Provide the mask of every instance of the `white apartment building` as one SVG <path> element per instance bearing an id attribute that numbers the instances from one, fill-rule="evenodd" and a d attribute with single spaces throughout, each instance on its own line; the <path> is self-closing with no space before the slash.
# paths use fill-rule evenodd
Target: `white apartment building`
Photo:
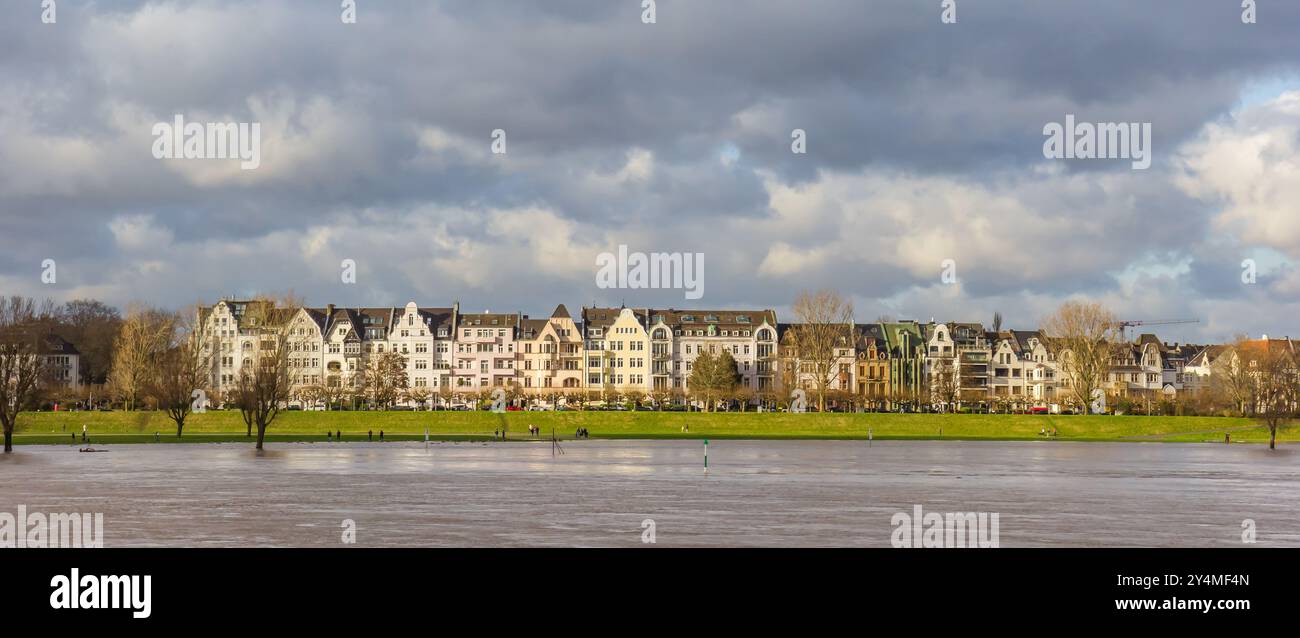
<path id="1" fill-rule="evenodd" d="M 46 373 L 41 382 L 66 389 L 75 390 L 80 388 L 80 353 L 74 345 L 56 334 L 49 334 L 44 338 L 39 356 L 43 359 L 42 365 Z"/>
<path id="2" fill-rule="evenodd" d="M 290 380 L 295 389 L 310 386 L 333 388 L 357 387 L 370 355 L 391 352 L 400 353 L 406 360 L 408 379 L 412 387 L 428 387 L 434 391 L 446 382 L 452 363 L 451 345 L 457 308 L 421 308 L 410 302 L 405 308 L 344 308 L 331 305 L 321 308 L 299 308 L 289 320 L 287 343 Z M 210 388 L 219 393 L 231 391 L 236 385 L 240 369 L 253 361 L 259 346 L 256 329 L 244 319 L 249 301 L 224 300 L 201 312 L 200 321 L 207 333 L 212 369 Z"/>
<path id="3" fill-rule="evenodd" d="M 454 365 L 451 370 L 451 381 L 456 392 L 478 391 L 485 388 L 504 386 L 516 380 L 516 349 L 521 318 L 519 314 L 485 313 L 471 313 L 458 315 L 455 328 L 454 349 L 453 357 Z"/>
<path id="4" fill-rule="evenodd" d="M 257 349 L 256 333 L 251 327 L 242 324 L 249 301 L 230 299 L 223 299 L 210 308 L 202 308 L 199 313 L 199 324 L 205 332 L 205 349 L 209 355 L 211 374 L 208 394 L 220 396 L 235 389 L 240 370 L 246 361 L 250 362 Z"/>
<path id="5" fill-rule="evenodd" d="M 934 403 L 944 409 L 985 402 L 989 397 L 990 380 L 989 369 L 992 352 L 988 337 L 980 323 L 949 322 L 929 324 L 927 331 L 929 338 L 927 346 L 926 378 Z M 954 398 L 957 406 L 944 405 L 948 397 L 941 396 L 941 389 L 950 387 L 955 390 Z"/>
<path id="6" fill-rule="evenodd" d="M 730 353 L 737 363 L 738 382 L 757 392 L 817 389 L 809 362 L 798 362 L 792 324 L 779 324 L 773 310 L 692 310 L 583 307 L 579 322 L 560 303 L 547 319 L 535 319 L 516 313 L 461 314 L 457 303 L 449 307 L 423 307 L 411 302 L 402 307 L 347 308 L 331 306 L 292 310 L 288 343 L 291 381 L 295 387 L 356 388 L 372 355 L 397 352 L 405 362 L 409 388 L 427 388 L 431 396 L 447 391 L 464 398 L 486 389 L 512 384 L 538 395 L 549 389 L 586 390 L 592 397 L 610 388 L 620 392 L 688 392 L 693 363 L 701 353 Z M 1059 355 L 1038 331 L 985 332 L 979 323 L 932 323 L 917 326 L 927 353 L 915 363 L 937 408 L 936 381 L 948 374 L 955 384 L 957 405 L 1010 404 L 1018 407 L 1059 405 L 1068 401 L 1068 378 L 1059 370 Z M 1206 387 L 1213 357 L 1225 347 L 1162 344 L 1153 334 L 1141 334 L 1135 342 L 1116 347 L 1104 387 L 1106 394 L 1151 402 Z M 247 318 L 250 301 L 225 299 L 199 312 L 211 357 L 210 395 L 220 397 L 235 387 L 241 367 L 254 361 L 260 344 L 258 329 Z M 855 329 L 876 331 L 839 349 L 828 389 L 863 394 L 872 383 L 878 396 L 898 371 L 858 381 L 860 359 L 888 345 L 888 330 L 868 324 Z M 74 345 L 52 335 L 45 356 L 57 382 L 75 388 L 79 381 L 79 355 Z"/>
<path id="7" fill-rule="evenodd" d="M 772 389 L 775 384 L 778 327 L 774 310 L 745 311 L 717 310 L 685 311 L 670 308 L 666 310 L 650 310 L 649 322 L 652 388 L 659 390 L 678 389 L 689 392 L 689 380 L 694 360 L 704 351 L 718 357 L 724 350 L 735 358 L 739 383 L 757 392 Z"/>
<path id="8" fill-rule="evenodd" d="M 635 391 L 649 393 L 652 389 L 650 373 L 651 353 L 648 327 L 649 311 L 645 309 L 634 310 L 629 308 L 586 308 L 582 309 L 584 337 L 584 375 L 588 391 L 599 391 L 611 387 L 620 392 Z"/>
<path id="9" fill-rule="evenodd" d="M 1114 350 L 1104 388 L 1108 396 L 1129 398 L 1147 401 L 1156 400 L 1164 386 L 1164 364 L 1162 354 L 1163 344 L 1152 334 L 1144 333 L 1132 344 L 1119 344 Z"/>
<path id="10" fill-rule="evenodd" d="M 991 400 L 1008 403 L 1013 407 L 1049 407 L 1057 402 L 1058 386 L 1058 376 L 1055 357 L 1038 331 L 1011 331 L 1000 332 L 992 350 L 991 373 L 989 379 Z"/>
<path id="11" fill-rule="evenodd" d="M 526 391 L 544 391 L 548 389 L 576 390 L 582 387 L 584 371 L 584 353 L 582 331 L 564 305 L 559 304 L 548 319 L 531 319 L 526 316 L 522 317 L 516 368 L 520 386 Z"/>

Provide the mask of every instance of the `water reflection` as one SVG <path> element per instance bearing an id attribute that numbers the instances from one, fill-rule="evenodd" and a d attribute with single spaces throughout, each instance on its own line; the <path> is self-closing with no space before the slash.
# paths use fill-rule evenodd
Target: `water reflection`
<path id="1" fill-rule="evenodd" d="M 339 543 L 338 524 L 344 517 L 356 520 L 360 545 L 639 545 L 641 519 L 655 518 L 659 545 L 888 546 L 892 513 L 920 504 L 930 511 L 1000 512 L 1002 546 L 1240 546 L 1241 519 L 1256 519 L 1260 545 L 1300 545 L 1300 456 L 1288 447 L 1273 453 L 1259 446 L 1149 443 L 979 442 L 710 441 L 708 475 L 704 474 L 702 441 L 595 441 L 564 442 L 564 455 L 554 454 L 549 441 L 490 443 L 274 443 L 260 456 L 247 444 L 117 445 L 105 454 L 78 454 L 74 447 L 26 446 L 0 462 L 0 511 L 14 511 L 19 503 L 54 511 L 104 511 L 107 545 L 265 546 L 329 546 Z"/>

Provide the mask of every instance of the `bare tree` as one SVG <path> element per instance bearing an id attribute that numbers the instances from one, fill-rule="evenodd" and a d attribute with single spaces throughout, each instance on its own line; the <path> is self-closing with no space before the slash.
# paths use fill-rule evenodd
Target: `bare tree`
<path id="1" fill-rule="evenodd" d="M 48 335 L 51 305 L 48 301 L 39 307 L 31 298 L 14 296 L 0 300 L 0 423 L 3 427 L 5 453 L 12 453 L 12 438 L 20 412 L 37 398 L 48 370 L 47 361 L 42 355 L 45 340 Z"/>
<path id="2" fill-rule="evenodd" d="M 736 363 L 730 352 L 725 349 L 717 357 L 707 351 L 700 353 L 692 363 L 692 368 L 688 380 L 688 388 L 704 405 L 706 411 L 715 411 L 718 400 L 729 399 L 736 382 Z"/>
<path id="3" fill-rule="evenodd" d="M 192 411 L 196 401 L 203 401 L 206 410 L 206 391 L 211 361 L 211 353 L 206 331 L 197 323 L 198 311 L 196 307 L 190 311 L 173 314 L 166 323 L 163 352 L 156 357 L 156 367 L 153 374 L 148 375 L 149 392 L 157 402 L 159 409 L 164 410 L 176 425 L 178 438 L 182 436 L 186 419 Z"/>
<path id="4" fill-rule="evenodd" d="M 124 409 L 129 411 L 135 409 L 138 399 L 147 394 L 160 358 L 166 350 L 170 331 L 173 325 L 173 315 L 162 310 L 136 305 L 128 309 L 127 318 L 123 321 L 114 345 L 114 352 L 110 374 L 114 386 L 121 395 Z"/>
<path id="5" fill-rule="evenodd" d="M 318 384 L 310 384 L 297 388 L 294 392 L 295 398 L 303 404 L 305 408 L 312 408 L 328 401 L 329 396 L 329 392 L 327 388 Z"/>
<path id="6" fill-rule="evenodd" d="M 450 407 L 454 392 L 449 382 L 450 378 L 444 378 L 444 382 L 440 386 L 437 393 L 441 404 L 444 410 Z"/>
<path id="7" fill-rule="evenodd" d="M 115 308 L 93 299 L 77 299 L 65 303 L 59 312 L 60 335 L 75 344 L 80 354 L 78 366 L 82 384 L 103 384 L 107 380 L 113 357 L 113 346 L 119 332 L 122 320 L 119 311 Z"/>
<path id="8" fill-rule="evenodd" d="M 1114 333 L 1118 325 L 1111 312 L 1098 303 L 1070 301 L 1063 304 L 1056 313 L 1046 318 L 1042 323 L 1041 331 L 1059 353 L 1058 360 L 1060 369 L 1072 392 L 1075 403 L 1083 406 L 1086 415 L 1095 395 L 1102 387 L 1110 370 Z"/>
<path id="9" fill-rule="evenodd" d="M 1289 341 L 1274 341 L 1264 340 L 1245 343 L 1239 353 L 1253 381 L 1252 411 L 1265 425 L 1270 433 L 1270 449 L 1275 449 L 1277 429 L 1280 425 L 1296 416 L 1298 395 L 1297 359 Z"/>
<path id="10" fill-rule="evenodd" d="M 671 404 L 683 404 L 687 399 L 686 393 L 683 388 L 675 387 L 669 390 L 668 401 Z"/>
<path id="11" fill-rule="evenodd" d="M 632 404 L 632 408 L 635 412 L 646 397 L 646 393 L 638 388 L 632 387 L 624 392 L 624 395 L 627 401 Z"/>
<path id="12" fill-rule="evenodd" d="M 405 398 L 416 405 L 418 408 L 423 409 L 429 401 L 433 393 L 426 387 L 416 386 L 407 389 L 405 392 Z"/>
<path id="13" fill-rule="evenodd" d="M 792 305 L 792 311 L 799 323 L 789 330 L 790 345 L 793 349 L 796 370 L 811 375 L 818 398 L 819 411 L 825 411 L 826 395 L 840 373 L 840 360 L 848 348 L 850 357 L 856 338 L 856 330 L 854 324 L 854 309 L 852 303 L 834 290 L 824 289 L 817 292 L 802 292 Z"/>
<path id="14" fill-rule="evenodd" d="M 263 449 L 266 430 L 289 400 L 291 389 L 289 370 L 289 353 L 290 321 L 301 304 L 291 296 L 280 298 L 260 296 L 247 303 L 242 323 L 252 330 L 256 347 L 241 367 L 237 384 L 238 403 L 246 423 L 257 428 L 256 450 Z"/>
<path id="15" fill-rule="evenodd" d="M 670 391 L 665 387 L 654 387 L 649 394 L 649 398 L 653 403 L 656 410 L 661 411 L 670 398 Z"/>
<path id="16" fill-rule="evenodd" d="M 373 355 L 366 363 L 361 374 L 361 386 L 365 395 L 372 407 L 385 408 L 391 406 L 408 386 L 409 381 L 406 369 L 406 360 L 395 351 Z"/>
<path id="17" fill-rule="evenodd" d="M 756 397 L 756 393 L 753 388 L 746 384 L 736 384 L 733 389 L 731 398 L 737 402 L 742 413 L 746 411 L 748 406 Z"/>
<path id="18" fill-rule="evenodd" d="M 603 387 L 601 394 L 601 399 L 606 407 L 618 402 L 621 394 L 617 387 L 611 383 L 607 383 Z"/>
<path id="19" fill-rule="evenodd" d="M 957 402 L 960 397 L 960 385 L 957 373 L 957 366 L 953 357 L 939 357 L 931 360 L 928 379 L 931 404 L 936 403 L 942 404 L 945 411 L 956 411 Z"/>
<path id="20" fill-rule="evenodd" d="M 1209 390 L 1212 397 L 1216 401 L 1230 404 L 1235 413 L 1245 416 L 1252 410 L 1251 399 L 1254 392 L 1254 380 L 1244 359 L 1250 352 L 1250 342 L 1246 336 L 1239 336 L 1210 363 Z"/>

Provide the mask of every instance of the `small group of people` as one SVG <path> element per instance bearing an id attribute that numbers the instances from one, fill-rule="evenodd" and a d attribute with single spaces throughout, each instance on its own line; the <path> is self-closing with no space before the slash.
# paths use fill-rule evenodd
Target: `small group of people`
<path id="1" fill-rule="evenodd" d="M 1040 428 L 1039 436 L 1050 437 L 1054 437 L 1058 436 L 1057 428 L 1054 426 L 1049 430 L 1045 428 Z"/>
<path id="2" fill-rule="evenodd" d="M 532 424 L 528 424 L 528 430 L 530 435 L 535 437 L 540 434 L 540 427 L 536 426 Z"/>
<path id="3" fill-rule="evenodd" d="M 585 439 L 589 439 L 589 432 L 587 428 L 582 427 L 575 430 L 575 438 Z"/>

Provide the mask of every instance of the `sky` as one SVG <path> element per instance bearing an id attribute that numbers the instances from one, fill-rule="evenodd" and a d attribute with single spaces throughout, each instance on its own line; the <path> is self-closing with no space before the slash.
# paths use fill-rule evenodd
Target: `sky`
<path id="1" fill-rule="evenodd" d="M 944 23 L 940 0 L 659 0 L 649 24 L 641 0 L 356 0 L 356 23 L 344 23 L 336 1 L 56 1 L 55 23 L 44 23 L 39 1 L 0 5 L 0 293 L 178 307 L 228 296 L 291 291 L 313 305 L 445 306 L 545 316 L 559 303 L 719 309 L 774 308 L 783 318 L 800 290 L 832 287 L 853 300 L 857 318 L 989 322 L 998 311 L 1008 327 L 1032 329 L 1066 299 L 1100 300 L 1122 320 L 1199 319 L 1155 330 L 1168 341 L 1216 342 L 1240 334 L 1300 335 L 1300 3 L 1260 0 L 1254 24 L 1244 24 L 1239 0 L 956 0 L 956 23 Z M 1152 132 L 1150 168 L 1138 171 L 1125 159 L 1056 159 L 1044 157 L 1044 127 L 1069 116 L 1080 122 L 1148 123 Z M 179 115 L 192 122 L 259 123 L 261 166 L 243 171 L 237 159 L 157 159 L 153 126 Z M 689 300 L 681 289 L 608 288 L 597 284 L 599 254 L 629 252 L 703 255 L 703 297 Z M 791 152 L 793 130 L 805 131 L 806 153 Z M 497 129 L 505 132 L 505 154 L 491 152 Z M 344 282 L 343 260 L 355 264 L 355 283 Z M 1244 282 L 1245 260 L 1254 260 L 1255 283 Z"/>

